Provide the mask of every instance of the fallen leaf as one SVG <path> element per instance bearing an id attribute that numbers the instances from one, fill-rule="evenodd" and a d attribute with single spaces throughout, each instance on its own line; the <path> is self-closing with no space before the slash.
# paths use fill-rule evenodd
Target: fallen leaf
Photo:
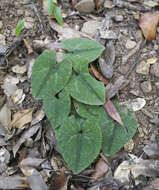
<path id="1" fill-rule="evenodd" d="M 159 178 L 157 178 L 151 182 L 150 185 L 149 185 L 141 190 L 158 190 L 159 188 Z"/>
<path id="2" fill-rule="evenodd" d="M 10 189 L 8 190 L 13 189 L 20 189 L 29 188 L 29 185 L 28 185 L 25 177 L 17 176 L 12 176 L 8 177 L 0 176 L 0 189 Z"/>
<path id="3" fill-rule="evenodd" d="M 146 5 L 150 7 L 154 7 L 159 5 L 158 2 L 155 2 L 150 0 L 145 2 L 142 4 Z"/>
<path id="4" fill-rule="evenodd" d="M 108 84 L 108 82 L 102 75 L 95 67 L 95 66 L 92 65 L 94 64 L 90 64 L 90 67 L 95 77 L 106 85 Z"/>
<path id="5" fill-rule="evenodd" d="M 31 125 L 34 125 L 41 121 L 44 117 L 45 115 L 44 111 L 41 109 L 39 110 L 34 114 L 33 115 L 33 119 L 31 123 Z"/>
<path id="6" fill-rule="evenodd" d="M 159 158 L 159 144 L 156 142 L 152 143 L 151 143 L 147 145 L 143 148 L 144 152 L 150 157 L 153 158 L 151 157 L 155 158 Z"/>
<path id="7" fill-rule="evenodd" d="M 153 64 L 157 62 L 158 60 L 158 58 L 156 57 L 152 58 L 147 59 L 146 63 L 147 61 L 147 64 Z"/>
<path id="8" fill-rule="evenodd" d="M 23 93 L 23 89 L 17 89 L 13 94 L 11 97 L 11 101 L 12 100 L 14 104 L 18 104 L 22 103 L 25 98 L 26 95 Z"/>
<path id="9" fill-rule="evenodd" d="M 107 112 L 110 117 L 111 117 L 121 125 L 123 126 L 124 125 L 118 112 L 114 105 L 111 101 L 112 100 L 106 100 L 105 104 L 103 106 L 104 108 Z"/>
<path id="10" fill-rule="evenodd" d="M 95 167 L 95 171 L 92 175 L 91 177 L 94 178 L 90 181 L 93 182 L 100 178 L 106 174 L 108 172 L 109 168 L 108 164 L 101 158 L 101 160 L 100 158 Z"/>
<path id="11" fill-rule="evenodd" d="M 11 123 L 11 126 L 17 128 L 23 128 L 25 124 L 30 123 L 32 120 L 32 115 L 33 109 L 25 109 L 27 110 L 23 110 L 18 112 L 13 115 L 13 119 Z"/>
<path id="12" fill-rule="evenodd" d="M 56 33 L 57 31 L 61 41 L 64 40 L 72 38 L 77 38 L 84 37 L 90 39 L 92 38 L 86 34 L 83 33 L 79 31 L 73 29 L 69 27 L 69 25 L 65 23 L 62 25 L 57 24 L 56 22 L 50 19 L 49 18 L 49 23 L 52 29 L 56 31 Z"/>
<path id="13" fill-rule="evenodd" d="M 99 7 L 100 1 L 102 0 L 94 0 L 96 9 L 100 8 Z"/>
<path id="14" fill-rule="evenodd" d="M 13 152 L 14 156 L 15 156 L 20 147 L 25 141 L 26 139 L 32 136 L 38 131 L 41 126 L 42 125 L 37 124 L 39 125 L 35 125 L 26 130 L 21 136 L 16 143 L 13 148 Z"/>
<path id="15" fill-rule="evenodd" d="M 59 189 L 62 190 L 64 185 L 65 185 L 66 177 L 63 170 L 59 173 L 61 174 L 56 178 L 58 179 L 53 179 L 51 182 L 50 187 L 49 185 L 49 190 L 55 190 Z"/>
<path id="16" fill-rule="evenodd" d="M 155 39 L 156 35 L 157 26 L 159 21 L 159 13 L 144 13 L 146 14 L 141 14 L 139 18 L 139 25 L 141 29 L 146 40 L 150 41 L 154 39 Z"/>
<path id="17" fill-rule="evenodd" d="M 8 108 L 6 104 L 5 104 L 0 111 L 0 123 L 4 126 L 7 131 L 10 129 L 11 117 L 11 112 L 9 108 Z"/>
<path id="18" fill-rule="evenodd" d="M 28 157 L 26 158 L 20 162 L 19 167 L 27 167 L 25 166 L 30 167 L 36 167 L 36 168 L 42 164 L 45 160 L 46 159 L 42 159 L 34 157 Z"/>

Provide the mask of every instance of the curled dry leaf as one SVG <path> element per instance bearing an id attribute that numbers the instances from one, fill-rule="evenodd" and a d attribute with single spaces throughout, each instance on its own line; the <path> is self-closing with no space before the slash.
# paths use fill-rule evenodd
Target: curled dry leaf
<path id="1" fill-rule="evenodd" d="M 109 168 L 108 164 L 101 158 L 101 160 L 100 158 L 95 167 L 95 171 L 92 175 L 91 177 L 94 178 L 90 181 L 93 182 L 100 178 L 106 174 L 108 172 Z"/>
<path id="2" fill-rule="evenodd" d="M 139 25 L 141 29 L 146 40 L 150 41 L 154 39 L 155 39 L 156 35 L 157 26 L 159 21 L 159 13 L 144 13 L 146 14 L 141 14 L 139 17 Z"/>
<path id="3" fill-rule="evenodd" d="M 112 102 L 110 101 L 112 100 L 106 100 L 106 102 L 103 106 L 104 108 L 107 112 L 110 117 L 111 117 L 121 125 L 123 126 L 124 125 L 118 112 L 116 108 Z"/>
<path id="4" fill-rule="evenodd" d="M 33 110 L 31 109 L 25 109 L 27 110 L 23 110 L 18 112 L 13 115 L 13 119 L 11 123 L 11 126 L 17 128 L 23 128 L 25 124 L 30 123 L 32 120 L 32 114 Z"/>
<path id="5" fill-rule="evenodd" d="M 108 84 L 108 82 L 102 75 L 95 67 L 95 66 L 92 65 L 94 64 L 90 64 L 91 69 L 95 77 L 106 85 Z"/>
<path id="6" fill-rule="evenodd" d="M 0 123 L 4 126 L 6 130 L 9 130 L 10 129 L 9 125 L 10 127 L 11 119 L 11 112 L 9 108 L 8 108 L 6 104 L 5 104 L 0 111 Z"/>

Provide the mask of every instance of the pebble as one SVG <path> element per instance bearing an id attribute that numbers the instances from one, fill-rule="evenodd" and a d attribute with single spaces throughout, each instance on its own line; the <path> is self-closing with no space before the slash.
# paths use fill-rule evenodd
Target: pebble
<path id="1" fill-rule="evenodd" d="M 32 29 L 34 25 L 35 21 L 32 17 L 26 17 L 25 20 L 24 27 L 27 29 Z"/>
<path id="2" fill-rule="evenodd" d="M 104 39 L 110 39 L 108 40 L 113 39 L 115 39 L 113 40 L 118 39 L 117 35 L 115 34 L 116 33 L 111 30 L 103 30 L 101 31 L 100 32 L 100 37 Z"/>
<path id="3" fill-rule="evenodd" d="M 141 88 L 144 93 L 149 93 L 153 90 L 152 89 L 151 81 L 145 81 L 141 83 Z"/>
<path id="4" fill-rule="evenodd" d="M 144 61 L 142 61 L 137 65 L 136 69 L 136 73 L 140 74 L 147 75 L 149 74 L 150 64 L 148 64 Z"/>
<path id="5" fill-rule="evenodd" d="M 84 23 L 81 31 L 91 36 L 92 37 L 95 35 L 96 31 L 100 24 L 100 22 L 96 21 L 89 21 Z"/>
<path id="6" fill-rule="evenodd" d="M 159 77 L 159 63 L 156 63 L 152 65 L 151 70 L 151 74 L 157 77 Z"/>
<path id="7" fill-rule="evenodd" d="M 24 13 L 25 12 L 21 9 L 18 9 L 17 12 L 17 16 L 22 16 Z"/>
<path id="8" fill-rule="evenodd" d="M 123 15 L 116 15 L 114 18 L 114 19 L 116 22 L 120 22 L 123 21 L 124 18 Z"/>
<path id="9" fill-rule="evenodd" d="M 5 45 L 6 44 L 5 37 L 4 35 L 0 34 L 0 43 L 1 45 Z"/>
<path id="10" fill-rule="evenodd" d="M 77 3 L 75 7 L 77 11 L 85 13 L 90 13 L 94 11 L 95 9 L 95 5 L 94 0 L 81 0 L 81 1 Z"/>
<path id="11" fill-rule="evenodd" d="M 12 72 L 19 74 L 24 74 L 27 70 L 26 65 L 22 66 L 16 65 L 11 68 Z"/>
<path id="12" fill-rule="evenodd" d="M 158 90 L 159 88 L 159 82 L 156 82 L 155 85 Z"/>
<path id="13" fill-rule="evenodd" d="M 136 42 L 129 39 L 128 39 L 125 46 L 126 46 L 127 49 L 132 49 L 136 46 Z"/>
<path id="14" fill-rule="evenodd" d="M 1 21 L 0 21 L 0 28 L 1 30 L 3 26 L 3 22 Z"/>
<path id="15" fill-rule="evenodd" d="M 105 0 L 104 7 L 105 8 L 106 8 L 110 9 L 114 7 L 113 2 L 114 1 L 106 0 Z"/>
<path id="16" fill-rule="evenodd" d="M 24 144 L 26 147 L 31 148 L 33 147 L 33 143 L 34 143 L 32 138 L 27 138 Z"/>
<path id="17" fill-rule="evenodd" d="M 124 150 L 128 152 L 132 152 L 134 147 L 134 142 L 131 138 L 124 146 Z"/>

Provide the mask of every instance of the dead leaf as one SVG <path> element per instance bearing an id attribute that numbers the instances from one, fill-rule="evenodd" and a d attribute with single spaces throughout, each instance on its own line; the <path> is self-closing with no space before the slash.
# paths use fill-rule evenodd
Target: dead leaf
<path id="1" fill-rule="evenodd" d="M 77 38 L 84 37 L 89 39 L 93 39 L 91 37 L 86 34 L 83 33 L 79 31 L 73 29 L 69 27 L 69 25 L 65 23 L 62 25 L 60 25 L 54 21 L 50 19 L 49 18 L 49 23 L 52 29 L 56 31 L 56 33 L 57 31 L 61 41 L 62 40 L 73 38 Z"/>
<path id="2" fill-rule="evenodd" d="M 146 40 L 150 41 L 154 39 L 155 39 L 156 35 L 157 26 L 159 21 L 159 13 L 144 13 L 146 14 L 141 14 L 139 18 L 139 25 L 141 29 Z"/>
<path id="3" fill-rule="evenodd" d="M 21 145 L 22 144 L 24 143 L 26 139 L 32 136 L 38 131 L 41 126 L 42 125 L 38 124 L 36 125 L 35 125 L 26 130 L 21 136 L 16 143 L 13 148 L 13 152 L 14 156 L 15 156 Z"/>
<path id="4" fill-rule="evenodd" d="M 102 75 L 95 67 L 95 66 L 92 65 L 94 64 L 90 64 L 90 67 L 95 77 L 106 85 L 108 84 L 108 82 Z"/>
<path id="5" fill-rule="evenodd" d="M 109 167 L 107 163 L 101 158 L 100 158 L 95 167 L 95 171 L 92 175 L 91 177 L 94 178 L 90 181 L 93 182 L 105 175 L 105 173 L 107 173 L 109 169 Z"/>
<path id="6" fill-rule="evenodd" d="M 144 147 L 143 149 L 146 154 L 150 157 L 153 158 L 151 157 L 155 158 L 159 158 L 159 144 L 156 142 L 149 144 Z"/>
<path id="7" fill-rule="evenodd" d="M 27 158 L 26 158 L 20 162 L 19 167 L 27 167 L 25 166 L 30 167 L 36 167 L 37 168 L 39 166 L 41 166 L 39 165 L 43 163 L 45 159 L 42 159 L 34 157 L 29 157 Z"/>
<path id="8" fill-rule="evenodd" d="M 110 101 L 112 100 L 106 100 L 106 102 L 103 106 L 104 108 L 107 112 L 110 117 L 111 117 L 117 122 L 121 125 L 123 126 L 124 125 L 120 116 L 116 108 L 112 102 Z"/>
<path id="9" fill-rule="evenodd" d="M 158 190 L 159 188 L 159 178 L 156 178 L 156 179 L 152 181 L 150 185 L 142 189 L 143 190 Z"/>
<path id="10" fill-rule="evenodd" d="M 99 8 L 100 0 L 94 0 L 96 9 L 98 9 Z"/>
<path id="11" fill-rule="evenodd" d="M 33 109 L 25 109 L 27 110 L 23 110 L 18 112 L 13 115 L 13 119 L 11 123 L 11 126 L 17 128 L 23 128 L 25 124 L 30 123 L 32 120 L 32 115 Z"/>
<path id="12" fill-rule="evenodd" d="M 18 176 L 14 176 L 6 177 L 0 176 L 0 189 L 10 189 L 8 190 L 13 189 L 19 189 L 24 188 L 22 189 L 26 188 L 30 188 L 29 187 L 28 185 L 25 177 Z"/>
<path id="13" fill-rule="evenodd" d="M 41 109 L 39 110 L 34 114 L 33 115 L 33 119 L 31 123 L 31 125 L 34 125 L 41 121 L 44 117 L 45 115 L 44 111 Z"/>
<path id="14" fill-rule="evenodd" d="M 57 179 L 52 180 L 50 186 L 49 185 L 49 190 L 58 190 L 56 189 L 62 190 L 64 185 L 65 185 L 66 177 L 63 170 L 62 170 L 60 174 L 57 178 Z"/>
<path id="15" fill-rule="evenodd" d="M 0 111 L 0 123 L 4 126 L 7 131 L 11 128 L 9 127 L 11 122 L 11 112 L 9 108 L 8 108 L 6 104 L 5 104 Z"/>

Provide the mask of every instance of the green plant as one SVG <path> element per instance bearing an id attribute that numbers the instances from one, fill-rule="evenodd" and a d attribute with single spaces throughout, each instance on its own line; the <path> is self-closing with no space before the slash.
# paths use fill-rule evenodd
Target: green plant
<path id="1" fill-rule="evenodd" d="M 25 19 L 21 19 L 23 20 L 20 20 L 16 26 L 15 31 L 16 36 L 18 37 L 20 34 L 24 25 L 25 21 Z"/>
<path id="2" fill-rule="evenodd" d="M 61 12 L 60 8 L 57 6 L 57 0 L 48 0 L 48 7 L 47 5 L 48 9 L 48 14 L 51 15 L 49 16 L 54 15 L 55 18 L 60 25 L 62 25 L 64 23 Z"/>
<path id="3" fill-rule="evenodd" d="M 37 99 L 42 99 L 45 112 L 55 132 L 59 148 L 64 159 L 70 168 L 75 173 L 79 173 L 91 164 L 92 162 L 98 155 L 101 149 L 106 156 L 110 156 L 117 152 L 135 134 L 137 126 L 137 122 L 133 117 L 133 113 L 130 111 L 125 112 L 125 110 L 120 108 L 119 104 L 115 101 L 114 103 L 122 119 L 124 126 L 122 126 L 116 122 L 110 117 L 102 106 L 105 102 L 105 98 L 106 94 L 104 85 L 89 74 L 88 67 L 89 63 L 97 59 L 105 48 L 97 42 L 82 38 L 78 39 L 72 39 L 61 41 L 61 47 L 67 51 L 61 62 L 57 63 L 56 60 L 56 51 L 44 51 L 36 60 L 32 72 L 32 94 Z"/>

